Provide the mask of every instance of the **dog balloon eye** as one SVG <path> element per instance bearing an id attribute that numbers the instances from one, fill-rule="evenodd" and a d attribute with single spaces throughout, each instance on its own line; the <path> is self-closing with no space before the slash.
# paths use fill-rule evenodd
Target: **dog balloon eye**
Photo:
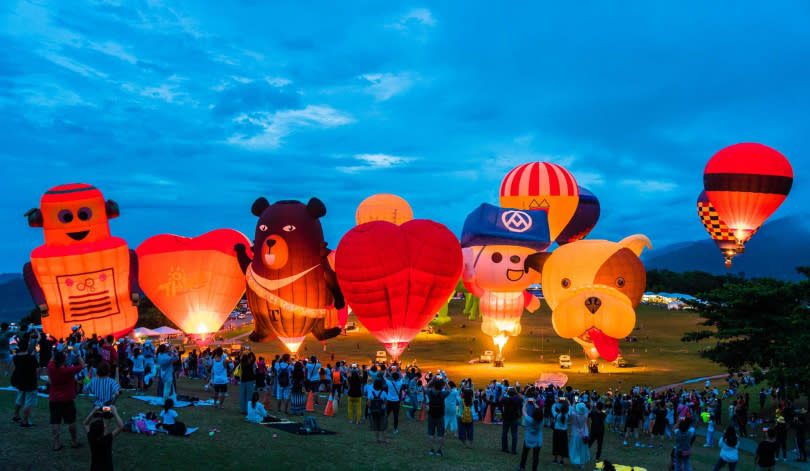
<path id="1" fill-rule="evenodd" d="M 622 287 L 624 287 L 625 283 L 625 279 L 621 277 L 620 277 L 616 279 L 616 285 L 621 288 Z"/>
<path id="2" fill-rule="evenodd" d="M 259 226 L 259 228 L 262 232 L 266 232 L 268 228 L 268 226 L 263 224 Z"/>
<path id="3" fill-rule="evenodd" d="M 569 279 L 567 278 L 563 278 L 561 282 L 562 287 L 567 289 L 568 288 L 569 288 L 571 283 Z"/>
<path id="4" fill-rule="evenodd" d="M 295 230 L 296 229 L 295 226 L 291 225 L 288 225 L 283 227 L 283 230 L 287 232 L 291 232 Z"/>
<path id="5" fill-rule="evenodd" d="M 494 252 L 491 257 L 492 261 L 495 263 L 499 263 L 501 262 L 503 257 L 501 253 L 499 252 Z"/>

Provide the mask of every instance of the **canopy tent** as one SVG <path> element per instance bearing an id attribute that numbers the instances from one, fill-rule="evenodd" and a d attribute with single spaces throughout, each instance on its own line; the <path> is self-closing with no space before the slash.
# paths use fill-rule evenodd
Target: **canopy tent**
<path id="1" fill-rule="evenodd" d="M 552 384 L 557 387 L 560 388 L 564 386 L 567 383 L 568 379 L 567 375 L 560 373 L 543 373 L 540 378 L 536 381 L 535 386 L 539 388 L 544 388 L 550 384 Z"/>
<path id="2" fill-rule="evenodd" d="M 163 326 L 155 329 L 154 330 L 155 335 L 165 336 L 178 335 L 182 334 L 182 331 L 167 326 Z"/>
<path id="3" fill-rule="evenodd" d="M 141 328 L 137 328 L 133 331 L 136 336 L 141 337 L 159 336 L 160 334 L 150 329 L 143 327 L 139 327 Z"/>

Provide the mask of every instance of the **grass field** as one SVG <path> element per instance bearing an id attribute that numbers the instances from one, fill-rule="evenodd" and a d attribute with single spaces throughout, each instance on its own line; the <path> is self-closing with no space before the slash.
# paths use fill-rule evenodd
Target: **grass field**
<path id="1" fill-rule="evenodd" d="M 448 438 L 443 458 L 429 456 L 424 422 L 408 421 L 402 413 L 399 435 L 389 435 L 390 445 L 376 445 L 372 434 L 365 425 L 348 425 L 344 400 L 335 418 L 321 415 L 324 400 L 316 412 L 320 426 L 339 433 L 331 436 L 298 436 L 260 425 L 245 423 L 238 411 L 237 386 L 230 386 L 230 396 L 223 411 L 203 407 L 178 409 L 181 421 L 202 429 L 188 438 L 123 434 L 113 443 L 117 470 L 169 469 L 174 470 L 265 469 L 362 470 L 480 470 L 513 469 L 518 463 L 518 457 L 500 452 L 500 426 L 475 423 L 475 450 L 464 450 L 456 439 Z M 711 374 L 722 373 L 722 369 L 699 357 L 700 344 L 684 344 L 679 341 L 682 333 L 693 328 L 698 320 L 694 313 L 666 311 L 644 307 L 639 309 L 637 342 L 622 344 L 624 355 L 633 366 L 625 369 L 602 368 L 605 373 L 593 375 L 584 372 L 585 358 L 579 346 L 572 341 L 560 339 L 552 331 L 548 309 L 524 317 L 523 335 L 506 344 L 506 368 L 466 364 L 469 359 L 492 347 L 491 341 L 480 333 L 480 323 L 466 320 L 458 315 L 460 307 L 454 304 L 451 308 L 452 323 L 440 327 L 441 334 L 420 334 L 404 357 L 404 362 L 416 359 L 423 369 L 445 369 L 452 378 L 472 377 L 478 386 L 493 378 L 507 378 L 521 382 L 534 381 L 543 372 L 558 372 L 557 358 L 560 353 L 571 353 L 575 368 L 565 371 L 574 387 L 603 389 L 620 386 L 626 390 L 634 384 L 664 385 Z M 5 437 L 0 452 L 0 470 L 63 470 L 86 469 L 89 465 L 89 448 L 51 451 L 47 399 L 41 398 L 32 416 L 37 427 L 22 430 L 10 422 L 14 394 L 0 391 L 0 406 L 7 416 L 0 423 L 0 436 Z M 375 340 L 362 330 L 328 342 L 326 353 L 319 342 L 308 339 L 301 354 L 318 354 L 325 363 L 332 351 L 337 359 L 368 361 L 379 347 Z M 608 433 L 603 456 L 618 463 L 642 466 L 651 471 L 667 470 L 668 456 L 660 450 L 623 447 L 618 436 Z M 123 417 L 158 409 L 132 399 L 126 392 L 117 403 Z M 697 446 L 692 456 L 695 470 L 710 470 L 719 452 Z M 201 381 L 180 379 L 180 392 L 205 398 Z M 551 434 L 545 429 L 540 469 L 550 468 Z M 281 343 L 274 342 L 252 346 L 258 353 L 269 355 L 281 352 Z M 743 453 L 738 471 L 754 470 L 752 456 Z M 91 409 L 88 398 L 77 398 L 80 414 L 85 414 Z M 209 437 L 208 431 L 213 427 L 222 431 Z M 63 441 L 67 442 L 67 431 L 63 429 Z M 0 378 L 2 385 L 7 385 L 7 378 Z"/>

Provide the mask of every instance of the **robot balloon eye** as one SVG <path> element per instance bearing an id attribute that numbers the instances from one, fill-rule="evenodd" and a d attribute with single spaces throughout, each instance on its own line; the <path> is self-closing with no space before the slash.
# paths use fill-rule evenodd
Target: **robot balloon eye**
<path id="1" fill-rule="evenodd" d="M 72 212 L 70 210 L 64 209 L 65 210 L 61 210 L 58 214 L 58 219 L 63 223 L 68 223 L 72 222 L 74 217 Z"/>
<path id="2" fill-rule="evenodd" d="M 92 211 L 91 209 L 86 207 L 81 207 L 77 213 L 77 217 L 82 221 L 86 221 L 90 219 L 92 216 Z"/>

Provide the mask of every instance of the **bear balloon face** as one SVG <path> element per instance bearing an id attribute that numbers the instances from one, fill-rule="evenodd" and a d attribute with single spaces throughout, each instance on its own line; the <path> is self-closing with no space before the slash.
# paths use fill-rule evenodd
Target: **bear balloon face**
<path id="1" fill-rule="evenodd" d="M 544 296 L 552 310 L 552 322 L 555 330 L 562 338 L 575 338 L 587 348 L 591 346 L 606 360 L 613 361 L 618 354 L 618 339 L 628 336 L 634 327 L 636 318 L 634 309 L 639 304 L 646 285 L 646 271 L 639 257 L 644 247 L 652 248 L 649 239 L 642 235 L 633 235 L 617 243 L 601 240 L 581 240 L 559 247 L 545 261 L 542 268 L 542 284 Z"/>
<path id="2" fill-rule="evenodd" d="M 111 237 L 108 220 L 118 216 L 118 205 L 112 201 L 105 202 L 102 193 L 93 186 L 85 184 L 68 184 L 55 187 L 47 191 L 41 200 L 39 209 L 33 209 L 27 213 L 30 227 L 43 227 L 45 245 L 59 247 L 72 246 L 100 241 Z"/>
<path id="3" fill-rule="evenodd" d="M 525 247 L 508 245 L 488 245 L 486 246 L 471 246 L 463 249 L 465 271 L 473 277 L 482 290 L 497 292 L 520 292 L 532 284 L 541 282 L 539 272 L 529 268 L 533 255 L 537 253 L 535 249 Z"/>

